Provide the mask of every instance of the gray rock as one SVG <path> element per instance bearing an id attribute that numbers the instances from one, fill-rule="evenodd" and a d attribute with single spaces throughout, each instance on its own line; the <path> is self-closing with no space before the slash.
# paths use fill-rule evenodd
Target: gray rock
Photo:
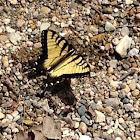
<path id="1" fill-rule="evenodd" d="M 91 107 L 93 110 L 97 109 L 96 105 L 97 104 L 93 103 L 92 102 Z"/>
<path id="2" fill-rule="evenodd" d="M 84 116 L 82 116 L 81 119 L 82 121 L 88 125 L 89 125 L 89 120 Z"/>
<path id="3" fill-rule="evenodd" d="M 81 116 L 85 115 L 85 113 L 87 110 L 85 106 L 83 105 L 79 107 L 78 110 L 79 115 Z"/>
<path id="4" fill-rule="evenodd" d="M 19 105 L 21 106 L 18 106 L 17 110 L 20 112 L 24 111 L 23 110 L 23 106 Z"/>
<path id="5" fill-rule="evenodd" d="M 25 104 L 26 106 L 30 106 L 31 105 L 31 101 L 29 100 L 25 100 Z"/>
<path id="6" fill-rule="evenodd" d="M 117 107 L 119 104 L 119 102 L 117 98 L 107 98 L 109 99 L 105 99 L 104 101 L 107 106 Z"/>
<path id="7" fill-rule="evenodd" d="M 124 109 L 125 107 L 126 112 L 131 111 L 135 110 L 134 109 L 132 105 L 130 104 L 124 104 Z"/>
<path id="8" fill-rule="evenodd" d="M 127 98 L 125 98 L 121 101 L 125 104 L 127 104 L 131 101 Z"/>
<path id="9" fill-rule="evenodd" d="M 105 30 L 108 31 L 114 31 L 116 29 L 110 22 L 106 22 L 105 26 Z"/>
<path id="10" fill-rule="evenodd" d="M 123 27 L 121 31 L 121 34 L 122 36 L 129 35 L 129 28 L 127 27 Z"/>
<path id="11" fill-rule="evenodd" d="M 132 40 L 133 39 L 127 36 L 129 35 L 125 35 L 121 40 L 120 42 L 116 47 L 116 51 L 121 57 L 125 57 L 127 54 L 127 49 L 129 49 L 131 45 Z"/>

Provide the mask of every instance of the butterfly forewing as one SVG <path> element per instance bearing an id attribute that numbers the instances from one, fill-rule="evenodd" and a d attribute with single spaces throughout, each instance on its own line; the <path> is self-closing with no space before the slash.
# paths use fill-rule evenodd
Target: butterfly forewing
<path id="1" fill-rule="evenodd" d="M 81 74 L 88 73 L 90 72 L 90 68 L 86 61 L 84 60 L 82 56 L 76 54 L 74 49 L 68 43 L 64 38 L 59 36 L 58 34 L 53 31 L 49 30 L 44 30 L 42 33 L 42 46 L 47 48 L 43 49 L 47 51 L 47 58 L 49 59 L 45 59 L 44 64 L 43 63 L 44 68 L 48 70 L 49 72 L 51 77 L 58 77 L 64 75 Z"/>

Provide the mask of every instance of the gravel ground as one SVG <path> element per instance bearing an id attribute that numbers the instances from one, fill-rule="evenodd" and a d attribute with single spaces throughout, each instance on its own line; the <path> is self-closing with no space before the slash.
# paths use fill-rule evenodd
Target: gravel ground
<path id="1" fill-rule="evenodd" d="M 0 137 L 2 140 L 23 139 L 28 139 L 20 132 L 34 133 L 35 138 L 39 140 L 44 139 L 81 140 L 140 140 L 140 4 L 138 0 L 119 0 L 115 1 L 111 0 L 61 0 L 60 2 L 56 0 L 1 0 L 0 3 Z M 41 54 L 41 31 L 49 28 L 59 33 L 67 39 L 69 43 L 73 44 L 78 53 L 82 54 L 91 66 L 90 76 L 71 78 L 71 84 L 68 79 L 70 89 L 66 90 L 61 90 L 61 83 L 54 87 L 49 85 L 49 91 L 44 82 L 48 76 L 41 74 L 37 75 L 33 68 L 38 61 Z M 49 129 L 45 122 L 50 118 L 55 122 L 59 121 L 61 124 L 59 129 L 61 134 L 57 139 L 55 133 L 51 136 L 43 133 L 43 138 L 39 137 L 37 132 L 32 127 L 42 125 Z M 57 93 L 52 95 L 52 92 Z M 45 116 L 48 116 L 45 121 Z M 65 99 L 71 99 L 71 101 Z"/>

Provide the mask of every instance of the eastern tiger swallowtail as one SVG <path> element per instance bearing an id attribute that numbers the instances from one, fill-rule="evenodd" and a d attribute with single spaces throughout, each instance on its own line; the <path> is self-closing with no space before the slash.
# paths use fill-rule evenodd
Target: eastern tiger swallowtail
<path id="1" fill-rule="evenodd" d="M 42 46 L 46 53 L 46 58 L 44 61 L 43 66 L 49 73 L 51 77 L 59 77 L 63 75 L 67 75 L 68 76 L 72 75 L 76 75 L 88 73 L 90 72 L 90 67 L 88 63 L 84 60 L 82 56 L 76 54 L 76 53 L 72 45 L 69 45 L 67 41 L 62 37 L 60 36 L 55 32 L 51 30 L 43 30 L 42 33 L 41 37 L 42 39 Z"/>

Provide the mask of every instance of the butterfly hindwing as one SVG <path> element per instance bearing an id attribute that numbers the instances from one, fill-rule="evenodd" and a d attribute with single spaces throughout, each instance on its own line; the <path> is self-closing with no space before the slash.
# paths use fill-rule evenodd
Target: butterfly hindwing
<path id="1" fill-rule="evenodd" d="M 42 46 L 47 48 L 44 48 L 44 51 L 46 51 L 47 59 L 46 58 L 43 65 L 45 69 L 47 69 L 51 77 L 59 77 L 63 75 L 67 75 L 80 74 L 88 73 L 90 72 L 90 68 L 86 61 L 84 60 L 82 56 L 76 54 L 75 51 L 68 43 L 64 38 L 59 36 L 58 34 L 53 31 L 49 30 L 46 30 L 42 31 Z"/>

